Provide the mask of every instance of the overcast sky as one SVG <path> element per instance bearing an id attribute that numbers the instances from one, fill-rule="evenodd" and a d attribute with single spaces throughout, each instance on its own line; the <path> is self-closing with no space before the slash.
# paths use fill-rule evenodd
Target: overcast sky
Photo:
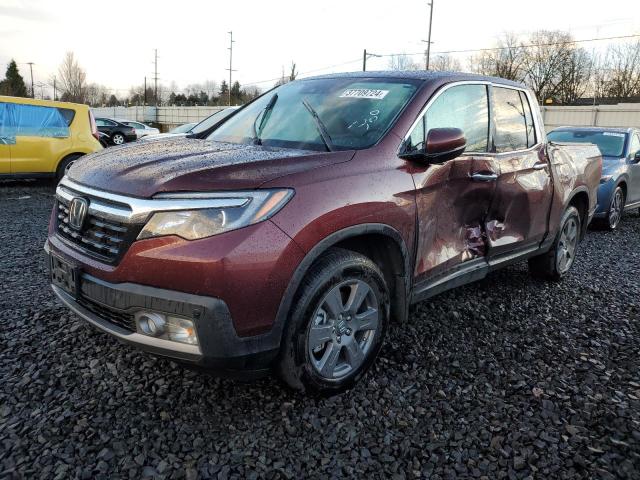
<path id="1" fill-rule="evenodd" d="M 422 52 L 428 28 L 428 6 L 425 0 L 368 1 L 324 0 L 317 2 L 298 0 L 225 1 L 221 2 L 198 0 L 171 2 L 137 0 L 129 1 L 112 0 L 101 2 L 82 0 L 0 0 L 0 67 L 3 71 L 9 59 L 15 58 L 24 77 L 28 81 L 28 62 L 34 62 L 34 81 L 46 82 L 56 70 L 66 51 L 72 50 L 87 73 L 88 81 L 105 84 L 121 97 L 128 92 L 129 87 L 153 76 L 153 49 L 157 47 L 159 77 L 166 86 L 175 81 L 180 89 L 191 83 L 228 78 L 229 29 L 234 31 L 234 79 L 244 84 L 268 80 L 257 85 L 264 88 L 274 85 L 272 79 L 281 75 L 282 67 L 288 69 L 292 60 L 297 63 L 299 72 L 325 73 L 361 69 L 362 49 L 381 54 Z M 640 0 L 581 1 L 541 0 L 531 3 L 508 0 L 434 0 L 433 52 L 490 47 L 503 31 L 525 33 L 540 29 L 567 29 L 578 39 L 640 34 Z M 370 58 L 369 69 L 387 68 L 388 58 Z M 583 44 L 589 49 L 603 46 L 604 41 Z M 415 55 L 414 60 L 424 62 L 424 57 Z"/>

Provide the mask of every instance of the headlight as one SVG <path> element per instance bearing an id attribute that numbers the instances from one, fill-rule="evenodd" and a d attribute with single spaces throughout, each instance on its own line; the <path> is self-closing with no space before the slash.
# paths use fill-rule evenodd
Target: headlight
<path id="1" fill-rule="evenodd" d="M 156 195 L 156 199 L 181 201 L 188 205 L 189 200 L 197 200 L 201 206 L 203 200 L 211 200 L 216 203 L 216 208 L 208 208 L 200 206 L 196 209 L 189 209 L 154 213 L 136 238 L 141 239 L 170 235 L 176 235 L 188 240 L 200 239 L 247 226 L 266 220 L 275 214 L 290 200 L 294 193 L 292 189 L 266 189 L 253 191 L 215 194 L 193 194 L 181 193 Z M 224 206 L 224 199 L 232 199 L 228 206 Z"/>

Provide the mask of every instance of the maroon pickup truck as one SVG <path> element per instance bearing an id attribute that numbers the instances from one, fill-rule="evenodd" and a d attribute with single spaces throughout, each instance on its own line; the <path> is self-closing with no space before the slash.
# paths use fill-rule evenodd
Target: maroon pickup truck
<path id="1" fill-rule="evenodd" d="M 483 278 L 489 271 L 526 259 L 533 275 L 558 281 L 571 269 L 581 239 L 595 209 L 602 162 L 596 146 L 548 144 L 534 95 L 522 85 L 501 79 L 461 74 L 422 72 L 365 72 L 324 76 L 295 81 L 271 90 L 232 114 L 219 126 L 196 136 L 109 149 L 77 161 L 58 186 L 46 244 L 53 290 L 68 307 L 94 326 L 143 350 L 188 364 L 232 374 L 254 375 L 274 371 L 290 386 L 312 392 L 336 393 L 352 385 L 371 365 L 379 351 L 387 329 L 407 319 L 409 305 L 453 287 Z"/>

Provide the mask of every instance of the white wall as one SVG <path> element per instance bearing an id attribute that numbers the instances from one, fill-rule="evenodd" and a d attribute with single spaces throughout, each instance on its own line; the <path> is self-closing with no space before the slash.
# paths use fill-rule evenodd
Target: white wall
<path id="1" fill-rule="evenodd" d="M 158 107 L 156 112 L 156 107 L 134 107 L 113 107 L 93 108 L 91 109 L 95 117 L 105 117 L 119 119 L 134 120 L 144 122 L 156 122 L 168 127 L 171 127 L 185 123 L 198 122 L 216 112 L 227 107 L 182 107 L 174 106 Z"/>
<path id="2" fill-rule="evenodd" d="M 560 126 L 591 126 L 614 127 L 633 127 L 640 128 L 640 104 L 619 104 L 615 105 L 589 106 L 545 106 L 541 107 L 543 117 L 547 131 Z"/>

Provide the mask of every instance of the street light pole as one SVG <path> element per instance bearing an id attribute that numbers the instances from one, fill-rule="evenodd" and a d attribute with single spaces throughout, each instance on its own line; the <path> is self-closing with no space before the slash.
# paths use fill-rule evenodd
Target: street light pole
<path id="1" fill-rule="evenodd" d="M 32 62 L 31 62 L 26 63 L 30 66 L 31 82 L 31 97 L 34 98 L 35 98 L 34 89 L 33 74 L 32 67 L 34 63 Z"/>

